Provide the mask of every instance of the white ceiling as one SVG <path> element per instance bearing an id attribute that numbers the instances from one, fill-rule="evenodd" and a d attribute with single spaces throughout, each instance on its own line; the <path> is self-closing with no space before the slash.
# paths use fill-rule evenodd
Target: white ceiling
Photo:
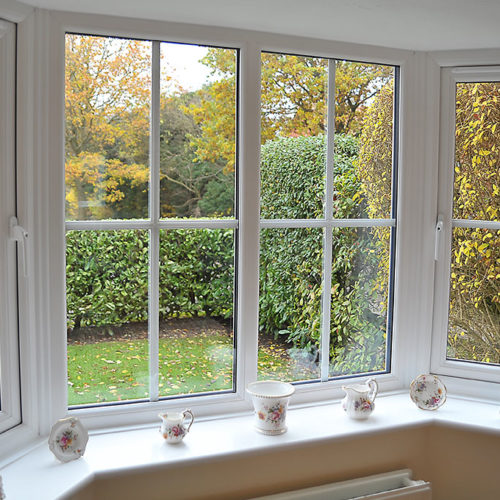
<path id="1" fill-rule="evenodd" d="M 49 9 L 115 15 L 134 18 L 153 19 L 239 28 L 385 46 L 415 50 L 434 50 L 492 48 L 500 48 L 500 0 L 83 0 L 23 0 L 26 4 Z"/>

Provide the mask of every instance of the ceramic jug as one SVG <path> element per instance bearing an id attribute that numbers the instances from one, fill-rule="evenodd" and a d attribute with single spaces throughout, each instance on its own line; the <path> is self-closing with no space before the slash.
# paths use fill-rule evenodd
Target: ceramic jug
<path id="1" fill-rule="evenodd" d="M 360 384 L 349 386 L 342 386 L 342 389 L 347 393 L 342 402 L 342 407 L 349 417 L 360 420 L 365 419 L 374 411 L 374 401 L 378 391 L 378 384 L 374 379 L 370 379 L 364 384 Z"/>
<path id="2" fill-rule="evenodd" d="M 182 412 L 170 412 L 158 415 L 162 420 L 160 431 L 168 444 L 175 444 L 181 442 L 190 429 L 194 420 L 194 416 L 191 410 L 187 409 Z M 188 414 L 191 418 L 187 428 L 184 422 Z"/>

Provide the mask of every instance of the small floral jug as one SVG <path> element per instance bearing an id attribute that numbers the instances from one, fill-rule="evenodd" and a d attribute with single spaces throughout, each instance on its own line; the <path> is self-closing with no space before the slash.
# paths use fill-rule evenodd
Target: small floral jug
<path id="1" fill-rule="evenodd" d="M 378 384 L 374 379 L 370 379 L 364 384 L 360 384 L 349 386 L 342 386 L 342 389 L 347 393 L 342 402 L 342 407 L 349 417 L 351 418 L 360 420 L 365 419 L 373 412 L 375 406 L 374 401 L 378 391 Z"/>
<path id="2" fill-rule="evenodd" d="M 163 414 L 159 414 L 159 416 L 162 420 L 160 431 L 168 444 L 175 444 L 181 442 L 192 426 L 194 420 L 194 416 L 191 410 L 187 409 L 182 412 L 170 412 Z M 186 428 L 184 421 L 188 415 L 191 417 L 189 424 Z"/>

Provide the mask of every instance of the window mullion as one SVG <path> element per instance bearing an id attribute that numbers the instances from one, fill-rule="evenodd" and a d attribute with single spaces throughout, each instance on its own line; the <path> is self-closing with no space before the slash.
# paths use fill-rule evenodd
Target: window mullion
<path id="1" fill-rule="evenodd" d="M 331 299 L 332 248 L 333 238 L 333 227 L 328 225 L 324 230 L 323 265 L 323 284 L 320 353 L 320 361 L 321 365 L 320 372 L 322 381 L 328 381 L 329 372 L 330 319 Z M 335 79 L 336 65 L 335 60 L 330 59 L 328 63 L 327 131 L 327 146 L 325 170 L 326 175 L 325 186 L 325 221 L 331 221 L 333 217 L 333 180 L 335 121 Z"/>
<path id="2" fill-rule="evenodd" d="M 160 243 L 159 239 L 160 193 L 160 42 L 153 42 L 152 47 L 151 99 L 150 122 L 150 178 L 149 201 L 149 213 L 151 221 L 149 248 L 149 292 L 148 315 L 149 361 L 149 392 L 151 401 L 157 401 L 159 396 L 159 275 L 159 249 Z"/>

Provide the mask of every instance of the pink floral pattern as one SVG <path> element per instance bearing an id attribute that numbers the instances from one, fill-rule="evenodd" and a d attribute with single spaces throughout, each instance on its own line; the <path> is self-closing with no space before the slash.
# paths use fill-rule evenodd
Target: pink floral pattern
<path id="1" fill-rule="evenodd" d="M 56 443 L 59 447 L 62 452 L 73 452 L 77 454 L 81 454 L 81 449 L 77 448 L 73 450 L 72 447 L 78 440 L 78 434 L 75 429 L 75 422 L 71 422 L 70 428 L 64 430 L 56 439 Z"/>
<path id="2" fill-rule="evenodd" d="M 422 375 L 413 381 L 410 387 L 410 395 L 412 400 L 416 403 L 419 408 L 429 410 L 434 410 L 440 407 L 445 402 L 446 396 L 446 390 L 439 378 L 433 375 Z"/>
<path id="3" fill-rule="evenodd" d="M 170 439 L 179 440 L 183 438 L 185 436 L 186 432 L 185 427 L 181 424 L 175 424 L 177 425 L 167 426 L 162 436 L 166 439 Z"/>
<path id="4" fill-rule="evenodd" d="M 374 407 L 374 404 L 369 400 L 365 398 L 361 397 L 354 401 L 354 410 L 358 412 L 369 412 L 373 411 Z"/>
<path id="5" fill-rule="evenodd" d="M 285 421 L 286 415 L 286 406 L 280 403 L 277 403 L 271 406 L 264 405 L 263 408 L 264 411 L 260 411 L 257 413 L 259 419 L 272 424 L 278 427 Z"/>
<path id="6" fill-rule="evenodd" d="M 49 447 L 56 457 L 63 462 L 67 462 L 78 458 L 83 455 L 88 440 L 88 436 L 87 432 L 80 422 L 76 417 L 73 417 L 59 420 L 52 428 L 48 441 Z"/>

